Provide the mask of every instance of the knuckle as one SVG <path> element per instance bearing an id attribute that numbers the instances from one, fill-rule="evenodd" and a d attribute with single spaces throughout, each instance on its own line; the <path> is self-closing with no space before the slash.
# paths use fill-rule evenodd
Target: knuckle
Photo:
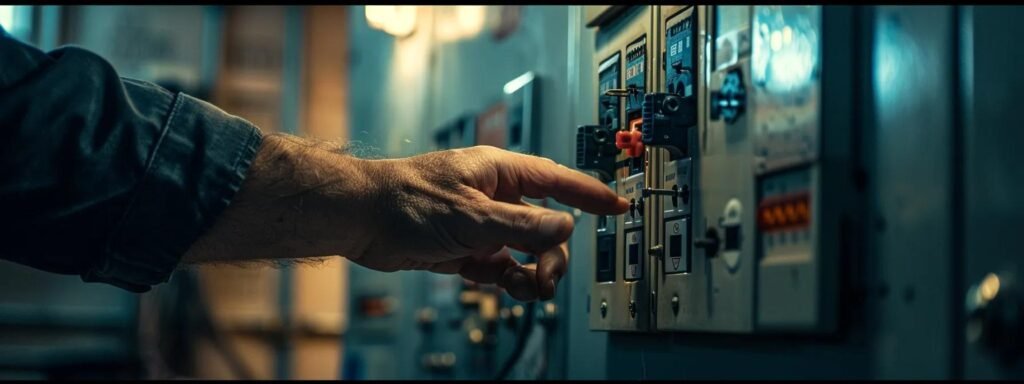
<path id="1" fill-rule="evenodd" d="M 452 150 L 450 155 L 445 159 L 445 164 L 436 164 L 436 169 L 443 169 L 447 171 L 445 173 L 451 176 L 452 180 L 456 180 L 463 182 L 470 180 L 484 169 L 488 158 L 478 147 L 465 148 Z"/>
<path id="2" fill-rule="evenodd" d="M 512 217 L 512 227 L 519 231 L 528 232 L 532 230 L 536 227 L 536 224 L 539 219 L 536 214 L 525 212 L 520 213 L 516 214 Z"/>
<path id="3" fill-rule="evenodd" d="M 480 152 L 484 154 L 492 154 L 502 152 L 502 150 L 494 146 L 490 145 L 479 145 L 472 147 L 475 150 Z"/>

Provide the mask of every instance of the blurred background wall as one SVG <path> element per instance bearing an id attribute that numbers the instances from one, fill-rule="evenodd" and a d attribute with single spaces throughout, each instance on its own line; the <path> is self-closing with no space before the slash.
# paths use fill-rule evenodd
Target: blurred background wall
<path id="1" fill-rule="evenodd" d="M 346 263 L 336 257 L 319 264 L 273 268 L 266 266 L 204 266 L 176 272 L 171 282 L 139 296 L 101 284 L 85 284 L 76 276 L 50 275 L 4 261 L 0 267 L 0 377 L 172 378 L 177 377 L 228 378 L 293 378 L 330 379 L 339 377 L 347 305 Z M 211 101 L 226 111 L 244 117 L 268 132 L 279 131 L 337 141 L 348 139 L 348 11 L 347 7 L 236 6 L 0 6 L 0 23 L 16 37 L 47 50 L 71 43 L 93 51 L 108 59 L 122 76 L 149 81 Z"/>

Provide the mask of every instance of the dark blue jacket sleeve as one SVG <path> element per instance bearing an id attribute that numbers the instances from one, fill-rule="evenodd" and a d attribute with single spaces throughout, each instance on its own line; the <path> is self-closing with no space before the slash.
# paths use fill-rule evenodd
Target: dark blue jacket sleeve
<path id="1" fill-rule="evenodd" d="M 0 258 L 55 273 L 81 275 L 83 280 L 105 282 L 136 292 L 148 291 L 151 285 L 167 281 L 188 248 L 211 225 L 237 192 L 262 140 L 261 132 L 247 121 L 228 114 L 210 104 L 181 93 L 174 94 L 151 83 L 121 78 L 107 61 L 84 49 L 69 46 L 47 53 L 13 39 L 0 29 L 0 246 Z"/>

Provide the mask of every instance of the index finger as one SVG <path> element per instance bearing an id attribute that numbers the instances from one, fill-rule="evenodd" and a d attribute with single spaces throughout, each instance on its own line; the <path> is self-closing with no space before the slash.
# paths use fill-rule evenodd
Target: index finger
<path id="1" fill-rule="evenodd" d="M 539 199 L 550 197 L 564 204 L 575 207 L 592 214 L 605 215 L 622 214 L 628 210 L 629 204 L 625 198 L 619 196 L 606 185 L 594 178 L 556 163 L 549 159 L 523 154 L 508 152 L 512 161 L 499 162 L 499 166 L 511 176 L 513 182 L 522 196 Z"/>

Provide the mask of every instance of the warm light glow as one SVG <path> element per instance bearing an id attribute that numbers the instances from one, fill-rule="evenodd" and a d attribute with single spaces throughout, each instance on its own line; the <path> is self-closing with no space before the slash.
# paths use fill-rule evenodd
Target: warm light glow
<path id="1" fill-rule="evenodd" d="M 395 6 L 395 12 L 391 20 L 390 20 L 385 24 L 384 31 L 395 36 L 402 37 L 410 35 L 415 29 L 416 26 L 417 6 Z"/>
<path id="2" fill-rule="evenodd" d="M 797 220 L 797 216 L 796 211 L 792 204 L 786 204 L 784 208 L 785 216 L 788 222 L 794 222 Z"/>
<path id="3" fill-rule="evenodd" d="M 398 37 L 404 37 L 414 33 L 416 26 L 417 6 L 365 6 L 365 15 L 368 23 L 371 27 L 385 31 L 385 32 Z"/>
<path id="4" fill-rule="evenodd" d="M 771 210 L 764 210 L 762 213 L 762 220 L 766 225 L 771 226 L 775 226 L 776 222 L 774 215 L 773 215 Z"/>
<path id="5" fill-rule="evenodd" d="M 474 37 L 480 34 L 485 28 L 487 20 L 487 7 L 483 6 L 438 6 L 433 8 L 438 21 L 435 24 L 435 32 L 438 39 L 443 42 L 451 42 Z"/>
<path id="6" fill-rule="evenodd" d="M 379 29 L 383 29 L 384 24 L 391 16 L 394 12 L 394 6 L 365 6 L 365 16 L 369 25 L 374 28 Z"/>
<path id="7" fill-rule="evenodd" d="M 557 314 L 557 308 L 555 304 L 551 302 L 547 302 L 549 303 L 546 303 L 544 309 L 545 309 L 545 313 L 549 315 L 553 315 Z"/>
<path id="8" fill-rule="evenodd" d="M 985 301 L 989 301 L 996 297 L 999 291 L 1000 287 L 1000 282 L 999 278 L 995 274 L 989 273 L 984 279 L 980 286 L 979 290 L 981 298 Z"/>
<path id="9" fill-rule="evenodd" d="M 774 198 L 762 203 L 759 207 L 759 226 L 762 231 L 771 231 L 791 229 L 805 228 L 809 225 L 811 218 L 808 197 L 805 193 L 791 196 Z"/>
<path id="10" fill-rule="evenodd" d="M 793 31 L 791 27 L 789 26 L 785 26 L 782 31 L 782 43 L 785 45 L 792 43 L 793 37 Z"/>
<path id="11" fill-rule="evenodd" d="M 473 36 L 479 34 L 484 28 L 486 11 L 484 6 L 456 6 L 456 15 L 457 23 L 462 31 L 461 36 Z"/>
<path id="12" fill-rule="evenodd" d="M 469 338 L 472 343 L 477 344 L 482 342 L 484 337 L 483 332 L 479 329 L 477 328 L 473 328 L 469 333 Z"/>

